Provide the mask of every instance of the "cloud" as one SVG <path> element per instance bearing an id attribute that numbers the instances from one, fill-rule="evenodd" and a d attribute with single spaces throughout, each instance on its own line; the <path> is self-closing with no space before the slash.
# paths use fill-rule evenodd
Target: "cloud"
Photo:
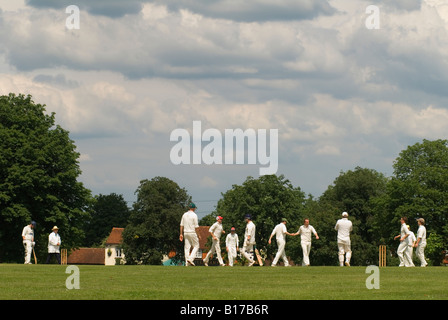
<path id="1" fill-rule="evenodd" d="M 73 0 L 26 0 L 26 4 L 32 7 L 42 9 L 56 9 L 61 11 L 71 5 L 77 5 L 81 11 L 86 11 L 93 15 L 108 16 L 106 17 L 118 18 L 128 14 L 136 14 L 140 12 L 144 1 L 134 0 L 128 0 L 124 1 L 120 0 L 97 0 L 93 1 L 89 0 L 77 0 L 75 4 Z"/>
<path id="2" fill-rule="evenodd" d="M 155 3 L 159 3 L 166 4 L 172 11 L 185 9 L 202 15 L 207 17 L 232 20 L 241 22 L 298 20 L 307 19 L 312 19 L 320 15 L 329 15 L 335 12 L 334 8 L 329 4 L 327 0 L 277 0 L 273 1 L 265 0 L 242 1 L 234 0 L 192 0 L 180 1 L 172 0 L 164 1 L 156 0 Z"/>
<path id="3" fill-rule="evenodd" d="M 243 2 L 236 0 L 188 0 L 182 1 L 170 0 L 166 1 L 154 0 L 129 0 L 125 1 L 117 0 L 79 0 L 75 3 L 82 11 L 86 11 L 90 14 L 118 18 L 127 15 L 134 15 L 139 13 L 145 4 L 150 3 L 154 3 L 160 5 L 165 5 L 172 11 L 176 12 L 186 10 L 208 17 L 238 21 L 250 22 L 259 21 L 274 21 L 312 19 L 320 15 L 325 15 L 334 14 L 334 10 L 327 0 L 253 0 L 249 2 Z M 74 4 L 72 0 L 26 0 L 27 4 L 35 8 L 46 9 L 55 9 L 60 10 Z"/>
<path id="4" fill-rule="evenodd" d="M 199 198 L 216 199 L 234 183 L 242 183 L 247 175 L 258 175 L 259 166 L 173 166 L 169 160 L 170 144 L 169 133 L 176 128 L 191 129 L 193 120 L 200 120 L 204 128 L 279 129 L 279 171 L 316 197 L 340 172 L 359 165 L 387 172 L 401 149 L 423 138 L 447 138 L 448 96 L 445 89 L 448 78 L 448 6 L 445 1 L 427 0 L 417 7 L 413 1 L 389 2 L 355 0 L 333 1 L 330 7 L 326 1 L 256 1 L 252 2 L 220 1 L 129 1 L 129 7 L 114 1 L 79 1 L 81 24 L 79 30 L 66 30 L 65 1 L 27 1 L 28 6 L 17 11 L 0 11 L 0 93 L 31 93 L 36 102 L 47 104 L 47 112 L 56 112 L 56 121 L 70 132 L 81 154 L 83 178 L 87 185 L 101 192 L 130 190 L 130 198 L 140 179 L 163 175 L 173 178 Z M 373 2 L 381 9 L 381 27 L 378 31 L 365 29 L 365 8 Z"/>

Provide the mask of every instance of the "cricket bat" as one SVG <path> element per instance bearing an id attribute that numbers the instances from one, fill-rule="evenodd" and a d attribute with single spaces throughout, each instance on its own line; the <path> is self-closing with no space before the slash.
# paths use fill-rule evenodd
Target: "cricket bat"
<path id="1" fill-rule="evenodd" d="M 259 249 L 255 249 L 255 253 L 257 257 L 258 262 L 260 266 L 263 266 L 263 264 L 261 256 L 258 250 Z"/>
<path id="2" fill-rule="evenodd" d="M 37 264 L 37 260 L 34 248 L 33 246 L 33 252 L 34 260 L 35 264 Z"/>

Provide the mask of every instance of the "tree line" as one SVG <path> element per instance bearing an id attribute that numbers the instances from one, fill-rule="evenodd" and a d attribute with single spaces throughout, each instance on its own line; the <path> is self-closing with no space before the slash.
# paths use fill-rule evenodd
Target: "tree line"
<path id="1" fill-rule="evenodd" d="M 130 208 L 121 194 L 94 195 L 78 179 L 81 173 L 76 147 L 68 132 L 55 123 L 55 113 L 46 114 L 44 105 L 36 104 L 30 96 L 11 94 L 0 97 L 0 262 L 23 262 L 23 250 L 20 236 L 22 228 L 32 220 L 36 220 L 36 252 L 46 256 L 47 237 L 54 225 L 59 226 L 64 248 L 99 246 L 104 242 L 112 227 L 125 227 L 123 245 L 127 263 L 160 264 L 163 256 L 172 251 L 176 252 L 175 258 L 183 260 L 183 245 L 179 240 L 179 221 L 192 199 L 187 190 L 165 176 L 142 180 L 136 191 L 137 199 Z M 210 226 L 218 215 L 223 217 L 223 225 L 227 233 L 233 225 L 242 237 L 244 230 L 244 214 L 251 214 L 257 227 L 257 248 L 262 249 L 268 257 L 275 255 L 276 245 L 267 243 L 271 232 L 283 217 L 288 219 L 288 231 L 295 232 L 307 217 L 319 234 L 320 240 L 313 239 L 310 257 L 312 265 L 337 265 L 337 250 L 335 224 L 343 211 L 347 211 L 353 224 L 352 241 L 352 265 L 376 264 L 378 260 L 378 245 L 385 244 L 388 248 L 388 264 L 398 265 L 395 251 L 399 244 L 392 238 L 399 233 L 401 216 L 406 216 L 413 231 L 417 230 L 416 218 L 424 217 L 429 237 L 426 252 L 430 264 L 439 265 L 448 246 L 447 208 L 448 204 L 448 140 L 424 140 L 402 150 L 393 164 L 393 174 L 390 178 L 373 169 L 357 167 L 339 174 L 323 194 L 317 198 L 303 192 L 299 186 L 295 186 L 283 175 L 267 175 L 257 178 L 249 177 L 242 183 L 222 193 L 214 211 L 201 219 L 200 225 Z M 288 237 L 285 252 L 295 263 L 301 263 L 300 237 Z"/>

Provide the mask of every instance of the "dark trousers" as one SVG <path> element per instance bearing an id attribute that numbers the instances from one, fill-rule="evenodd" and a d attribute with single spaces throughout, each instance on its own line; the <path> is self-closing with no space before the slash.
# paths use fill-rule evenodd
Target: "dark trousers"
<path id="1" fill-rule="evenodd" d="M 55 256 L 58 263 L 59 264 L 61 264 L 61 258 L 60 253 L 48 253 L 47 257 L 46 264 L 49 264 L 50 262 L 52 257 Z"/>

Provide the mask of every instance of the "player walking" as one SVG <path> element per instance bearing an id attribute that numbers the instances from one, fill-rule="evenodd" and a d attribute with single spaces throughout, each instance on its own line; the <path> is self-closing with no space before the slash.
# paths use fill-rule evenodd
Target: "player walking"
<path id="1" fill-rule="evenodd" d="M 180 233 L 179 240 L 182 241 L 185 239 L 184 250 L 186 266 L 190 265 L 194 266 L 194 260 L 199 249 L 199 237 L 197 233 L 198 223 L 198 218 L 195 211 L 197 207 L 193 202 L 189 206 L 189 211 L 185 212 L 182 217 L 180 225 Z M 193 249 L 190 254 L 191 246 Z"/>
<path id="2" fill-rule="evenodd" d="M 250 216 L 249 214 L 245 216 L 246 226 L 243 245 L 242 252 L 243 256 L 249 261 L 248 267 L 252 267 L 255 262 L 254 258 L 249 254 L 253 252 L 255 243 L 255 235 L 256 227 L 252 220 L 251 214 Z"/>
<path id="3" fill-rule="evenodd" d="M 239 249 L 239 240 L 238 236 L 234 227 L 231 228 L 231 233 L 227 234 L 225 242 L 226 242 L 226 250 L 228 254 L 229 264 L 229 266 L 233 266 L 234 260 L 235 260 L 237 256 L 237 252 Z"/>
<path id="4" fill-rule="evenodd" d="M 286 218 L 282 218 L 281 223 L 275 226 L 270 236 L 268 243 L 271 244 L 271 240 L 274 235 L 276 236 L 277 246 L 278 244 L 278 250 L 276 255 L 273 261 L 271 267 L 275 267 L 280 257 L 283 259 L 285 268 L 286 267 L 290 266 L 289 265 L 288 259 L 287 259 L 285 251 L 286 239 L 286 235 L 290 235 L 291 236 L 292 234 L 287 232 L 286 224 L 288 222 Z"/>
<path id="5" fill-rule="evenodd" d="M 407 225 L 410 235 L 407 238 L 407 256 L 409 260 L 406 262 L 408 262 L 408 266 L 412 267 L 416 267 L 415 266 L 413 262 L 413 248 L 415 247 L 416 239 L 415 235 L 411 230 L 409 225 Z"/>
<path id="6" fill-rule="evenodd" d="M 408 229 L 406 224 L 407 222 L 407 217 L 401 217 L 401 221 L 400 219 L 401 224 L 400 235 L 395 236 L 394 239 L 400 238 L 400 244 L 397 250 L 397 254 L 400 262 L 399 267 L 406 266 L 404 267 L 408 267 L 410 266 L 408 262 L 410 259 L 409 254 L 407 249 L 408 245 L 407 241 L 405 241 L 407 237 L 409 237 L 410 233 Z"/>
<path id="7" fill-rule="evenodd" d="M 421 267 L 426 267 L 428 263 L 426 261 L 425 257 L 424 252 L 426 245 L 426 233 L 425 220 L 422 218 L 417 219 L 417 220 L 419 227 L 417 233 L 417 238 L 416 243 L 415 245 L 417 249 L 416 250 L 417 257 L 419 258 L 421 265 Z"/>
<path id="8" fill-rule="evenodd" d="M 209 232 L 211 234 L 212 238 L 212 244 L 211 248 L 203 261 L 205 266 L 208 266 L 209 259 L 212 254 L 216 252 L 217 258 L 221 266 L 225 266 L 225 265 L 222 259 L 221 253 L 220 240 L 221 234 L 225 233 L 224 229 L 223 231 L 222 221 L 223 217 L 219 216 L 215 219 L 218 220 L 210 227 Z"/>
<path id="9" fill-rule="evenodd" d="M 347 211 L 342 213 L 342 218 L 337 221 L 335 228 L 338 232 L 337 238 L 338 250 L 338 255 L 340 266 L 344 266 L 344 254 L 345 256 L 345 265 L 350 267 L 350 261 L 352 254 L 351 248 L 350 233 L 352 230 L 352 222 L 348 219 L 348 215 Z"/>

